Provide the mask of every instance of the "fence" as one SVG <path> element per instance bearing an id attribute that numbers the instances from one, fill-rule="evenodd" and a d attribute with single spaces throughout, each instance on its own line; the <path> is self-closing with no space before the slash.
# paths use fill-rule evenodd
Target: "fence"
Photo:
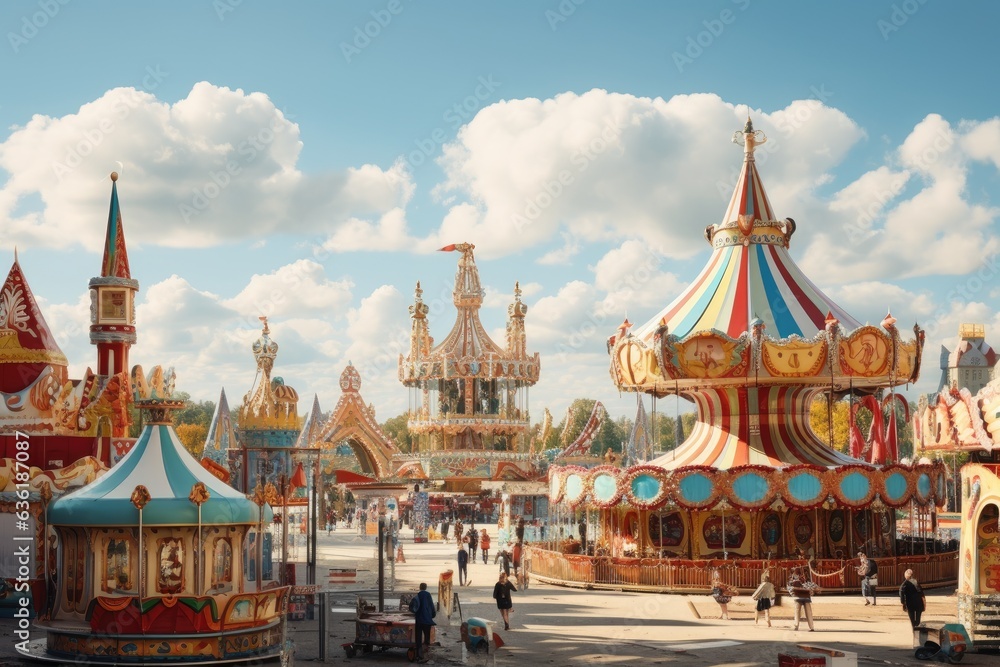
<path id="1" fill-rule="evenodd" d="M 822 587 L 820 592 L 839 593 L 859 591 L 862 577 L 856 571 L 856 561 L 834 559 L 802 560 L 798 559 L 774 560 L 729 559 L 697 560 L 593 557 L 528 547 L 530 553 L 531 575 L 539 580 L 555 584 L 574 587 L 661 592 L 708 592 L 711 588 L 712 573 L 717 570 L 725 583 L 744 592 L 752 592 L 759 585 L 762 572 L 767 571 L 773 584 L 779 589 L 784 587 L 791 571 L 809 567 L 811 579 Z M 953 585 L 957 582 L 958 552 L 922 556 L 885 557 L 877 559 L 880 590 L 895 590 L 902 583 L 904 570 L 911 568 L 925 589 Z"/>

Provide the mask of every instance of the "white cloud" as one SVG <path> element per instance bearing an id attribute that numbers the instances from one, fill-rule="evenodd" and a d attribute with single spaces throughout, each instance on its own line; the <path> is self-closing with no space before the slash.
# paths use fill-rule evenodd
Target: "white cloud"
<path id="1" fill-rule="evenodd" d="M 620 312 L 624 317 L 626 309 L 631 309 L 633 314 L 643 309 L 664 307 L 678 295 L 685 285 L 676 275 L 661 270 L 665 258 L 638 240 L 630 240 L 607 252 L 592 269 L 595 275 L 594 287 L 606 293 L 601 310 L 608 312 Z"/>
<path id="2" fill-rule="evenodd" d="M 350 303 L 353 284 L 350 280 L 332 281 L 326 277 L 323 267 L 314 261 L 303 259 L 282 267 L 268 275 L 254 275 L 247 286 L 236 297 L 225 301 L 225 305 L 245 315 L 266 315 L 270 317 L 292 317 L 303 314 L 320 313 L 336 317 Z"/>
<path id="3" fill-rule="evenodd" d="M 668 257 L 687 257 L 703 248 L 700 230 L 708 223 L 717 221 L 731 194 L 741 162 L 741 153 L 727 142 L 728 133 L 743 126 L 742 112 L 713 94 L 677 96 L 669 100 L 642 98 L 594 89 L 584 94 L 564 93 L 547 100 L 529 99 L 505 101 L 485 108 L 444 147 L 440 162 L 447 179 L 435 190 L 439 197 L 458 194 L 467 200 L 452 207 L 434 238 L 443 242 L 461 225 L 463 237 L 476 243 L 484 255 L 501 255 L 546 243 L 562 231 L 581 241 L 600 242 L 623 238 L 641 238 Z M 771 138 L 759 156 L 759 164 L 767 164 L 783 198 L 797 197 L 829 179 L 827 173 L 864 134 L 844 113 L 815 102 L 798 101 L 777 112 L 754 114 L 755 127 L 765 130 Z M 552 252 L 546 261 L 562 260 L 567 253 Z"/>
<path id="4" fill-rule="evenodd" d="M 342 171 L 305 174 L 296 167 L 302 145 L 299 126 L 288 118 L 262 93 L 247 93 L 203 82 L 195 84 L 187 97 L 172 104 L 131 88 L 114 88 L 76 112 L 59 118 L 36 115 L 25 126 L 15 128 L 0 146 L 0 166 L 11 175 L 0 191 L 0 221 L 5 243 L 40 246 L 81 244 L 92 251 L 102 248 L 104 226 L 92 223 L 107 216 L 108 187 L 99 185 L 120 159 L 126 162 L 119 185 L 128 239 L 132 245 L 159 244 L 180 247 L 202 247 L 237 239 L 277 233 L 298 234 L 324 233 L 371 219 L 396 231 L 406 228 L 397 212 L 413 193 L 410 177 L 401 163 L 385 171 L 370 164 Z M 44 203 L 44 211 L 19 212 L 19 201 L 37 195 Z"/>
<path id="5" fill-rule="evenodd" d="M 936 114 L 930 114 L 916 126 L 896 152 L 895 158 L 906 171 L 893 171 L 888 166 L 868 173 L 836 194 L 804 254 L 803 267 L 813 279 L 821 282 L 962 274 L 1000 250 L 1000 242 L 993 231 L 999 211 L 971 201 L 966 190 L 970 157 L 960 149 L 966 144 L 946 121 Z M 910 171 L 923 177 L 915 191 L 896 185 Z M 976 132 L 975 126 L 964 124 L 967 132 Z"/>

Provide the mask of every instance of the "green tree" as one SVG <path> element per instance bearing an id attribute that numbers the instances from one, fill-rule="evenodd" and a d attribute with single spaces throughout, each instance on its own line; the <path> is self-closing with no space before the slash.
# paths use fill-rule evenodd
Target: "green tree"
<path id="1" fill-rule="evenodd" d="M 405 413 L 389 419 L 381 425 L 382 429 L 389 437 L 393 439 L 400 451 L 407 453 L 412 453 L 414 443 L 414 439 L 408 428 L 408 414 Z"/>

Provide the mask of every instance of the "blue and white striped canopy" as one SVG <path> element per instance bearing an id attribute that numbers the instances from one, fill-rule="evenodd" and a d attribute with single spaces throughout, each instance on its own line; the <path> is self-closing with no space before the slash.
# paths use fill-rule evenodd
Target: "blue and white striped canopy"
<path id="1" fill-rule="evenodd" d="M 198 525 L 198 507 L 188 499 L 193 486 L 196 482 L 203 482 L 211 497 L 201 507 L 201 524 L 208 525 L 254 524 L 260 520 L 260 508 L 248 498 L 212 475 L 184 449 L 172 426 L 165 424 L 148 424 L 135 445 L 121 461 L 100 479 L 53 502 L 48 510 L 48 522 L 53 525 L 100 526 L 138 526 L 139 510 L 132 504 L 131 497 L 137 485 L 145 485 L 152 499 L 143 508 L 142 522 L 144 526 Z M 263 521 L 270 522 L 273 517 L 270 507 L 265 504 Z"/>

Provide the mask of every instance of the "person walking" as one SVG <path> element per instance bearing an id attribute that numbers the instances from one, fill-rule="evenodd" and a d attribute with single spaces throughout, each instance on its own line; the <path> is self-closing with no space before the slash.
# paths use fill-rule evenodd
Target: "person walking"
<path id="1" fill-rule="evenodd" d="M 514 576 L 517 577 L 520 569 L 523 548 L 522 543 L 519 541 L 514 544 L 511 553 L 511 559 L 513 567 Z"/>
<path id="2" fill-rule="evenodd" d="M 428 662 L 427 653 L 430 643 L 431 627 L 436 625 L 433 619 L 436 615 L 435 605 L 431 595 L 427 590 L 427 584 L 422 582 L 419 586 L 419 591 L 416 597 L 411 600 L 409 610 L 414 613 L 415 623 L 416 656 L 418 662 L 423 664 Z"/>
<path id="3" fill-rule="evenodd" d="M 500 568 L 509 578 L 511 569 L 511 557 L 510 552 L 505 549 L 499 552 L 498 557 L 500 561 Z"/>
<path id="4" fill-rule="evenodd" d="M 487 565 L 491 543 L 490 538 L 485 528 L 483 528 L 480 533 L 479 542 L 479 546 L 482 556 L 483 563 Z"/>
<path id="5" fill-rule="evenodd" d="M 861 593 L 865 600 L 865 605 L 877 605 L 877 588 L 878 580 L 877 576 L 878 572 L 877 564 L 874 560 L 870 559 L 862 552 L 857 553 L 860 563 L 857 569 L 859 574 L 863 577 L 861 585 Z"/>
<path id="6" fill-rule="evenodd" d="M 776 594 L 774 586 L 770 581 L 769 573 L 764 572 L 761 577 L 761 583 L 751 596 L 751 599 L 756 600 L 756 605 L 754 619 L 756 626 L 758 623 L 760 612 L 764 612 L 765 617 L 768 627 L 771 627 L 770 612 L 771 600 Z"/>
<path id="7" fill-rule="evenodd" d="M 504 624 L 504 630 L 510 630 L 509 619 L 509 615 L 513 605 L 512 604 L 511 592 L 516 590 L 513 584 L 509 581 L 506 573 L 501 572 L 498 581 L 495 585 L 493 593 L 493 597 L 496 601 L 497 607 L 500 611 Z"/>
<path id="8" fill-rule="evenodd" d="M 442 539 L 446 544 L 448 540 L 448 534 L 451 526 L 451 522 L 448 518 L 441 521 L 441 527 Z"/>
<path id="9" fill-rule="evenodd" d="M 467 535 L 468 539 L 470 560 L 474 563 L 476 559 L 479 538 L 479 534 L 473 523 L 470 527 Z"/>
<path id="10" fill-rule="evenodd" d="M 914 577 L 914 573 L 912 569 L 907 569 L 904 573 L 904 580 L 899 589 L 899 595 L 903 610 L 907 612 L 912 628 L 916 629 L 920 625 L 920 621 L 922 613 L 926 608 L 926 600 L 921 587 L 918 582 Z"/>
<path id="11" fill-rule="evenodd" d="M 465 586 L 468 575 L 468 566 L 469 554 L 461 543 L 458 545 L 457 558 L 460 586 Z"/>
<path id="12" fill-rule="evenodd" d="M 803 612 L 804 612 L 810 632 L 814 631 L 814 626 L 811 607 L 811 599 L 813 592 L 819 589 L 816 583 L 804 581 L 797 572 L 793 572 L 788 578 L 787 589 L 795 604 L 794 621 L 794 630 L 798 630 Z"/>
<path id="13" fill-rule="evenodd" d="M 719 605 L 721 610 L 721 619 L 726 620 L 730 620 L 728 612 L 728 605 L 735 591 L 722 581 L 718 570 L 712 572 L 712 586 L 711 595 Z"/>

